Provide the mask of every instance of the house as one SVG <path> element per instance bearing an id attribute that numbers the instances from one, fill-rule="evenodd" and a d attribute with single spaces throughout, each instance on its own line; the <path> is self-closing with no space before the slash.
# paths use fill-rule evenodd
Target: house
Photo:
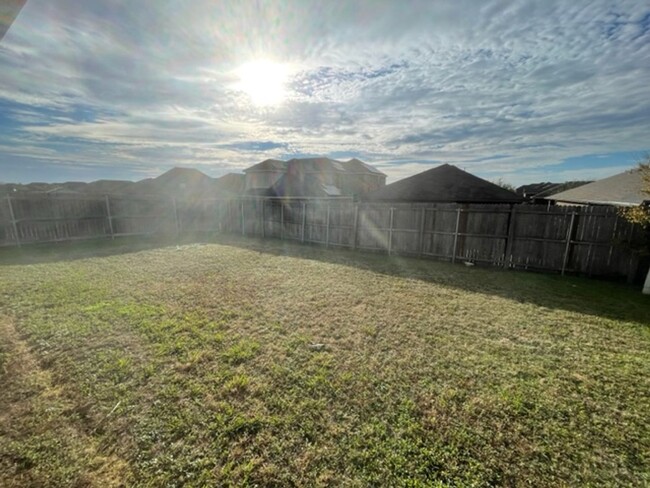
<path id="1" fill-rule="evenodd" d="M 520 203 L 523 199 L 517 194 L 447 163 L 437 167 L 403 179 L 388 185 L 381 189 L 368 194 L 364 200 L 371 201 L 400 202 L 479 203 Z"/>
<path id="2" fill-rule="evenodd" d="M 213 188 L 216 195 L 219 196 L 236 196 L 240 195 L 244 192 L 245 184 L 245 174 L 229 173 L 214 180 Z"/>
<path id="3" fill-rule="evenodd" d="M 129 193 L 136 193 L 140 195 L 162 195 L 182 197 L 185 196 L 193 196 L 204 197 L 213 196 L 213 188 L 214 180 L 210 177 L 200 171 L 193 168 L 185 168 L 175 167 L 155 178 L 148 178 L 137 182 L 129 188 Z"/>
<path id="4" fill-rule="evenodd" d="M 246 170 L 246 193 L 250 195 L 258 195 L 278 197 L 313 198 L 356 197 L 385 186 L 386 175 L 375 168 L 357 159 L 352 159 L 345 162 L 323 157 L 315 158 L 295 158 L 285 162 L 274 160 L 267 160 Z M 262 185 L 275 180 L 270 186 L 265 189 Z"/>
<path id="5" fill-rule="evenodd" d="M 527 201 L 533 203 L 546 203 L 544 199 L 552 195 L 584 185 L 592 182 L 590 181 L 566 181 L 568 182 L 560 183 L 544 182 L 524 185 L 517 188 L 516 193 L 521 196 Z"/>
<path id="6" fill-rule="evenodd" d="M 244 170 L 245 176 L 245 184 L 244 191 L 250 194 L 264 194 L 287 172 L 287 162 L 273 159 L 268 159 L 264 161 Z"/>
<path id="7" fill-rule="evenodd" d="M 592 204 L 599 205 L 632 206 L 639 205 L 650 202 L 650 195 L 643 193 L 643 181 L 642 172 L 637 168 L 581 186 L 546 197 L 546 200 L 553 201 L 561 205 L 583 205 Z"/>
<path id="8" fill-rule="evenodd" d="M 80 190 L 85 193 L 105 195 L 103 194 L 122 194 L 128 192 L 131 187 L 136 184 L 132 181 L 124 180 L 115 180 L 101 179 L 89 183 Z"/>

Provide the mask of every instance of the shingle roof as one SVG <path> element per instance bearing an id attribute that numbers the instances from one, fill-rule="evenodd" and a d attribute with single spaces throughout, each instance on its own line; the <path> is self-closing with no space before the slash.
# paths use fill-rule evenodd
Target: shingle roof
<path id="1" fill-rule="evenodd" d="M 398 181 L 367 195 L 365 199 L 373 201 L 430 202 L 485 203 L 519 203 L 523 199 L 514 193 L 488 181 L 466 172 L 452 165 L 444 164 L 437 167 Z"/>
<path id="2" fill-rule="evenodd" d="M 245 174 L 229 173 L 214 180 L 213 186 L 216 192 L 220 194 L 224 193 L 237 195 L 242 193 L 244 191 L 245 183 Z"/>
<path id="3" fill-rule="evenodd" d="M 374 167 L 365 163 L 359 159 L 353 158 L 348 161 L 343 163 L 346 169 L 350 172 L 358 173 L 362 172 L 366 172 L 385 176 L 385 174 Z"/>
<path id="4" fill-rule="evenodd" d="M 314 158 L 293 158 L 287 162 L 287 166 L 290 172 L 293 169 L 301 171 L 318 172 L 324 172 L 328 171 L 339 172 L 345 172 L 346 170 L 341 162 L 329 158 L 321 157 Z"/>
<path id="5" fill-rule="evenodd" d="M 295 197 L 317 197 L 340 196 L 342 191 L 334 185 L 329 184 L 318 177 L 306 177 L 308 178 L 293 177 L 285 173 L 269 190 L 270 196 Z"/>
<path id="6" fill-rule="evenodd" d="M 288 161 L 272 159 L 268 159 L 250 167 L 244 170 L 245 173 L 251 171 L 283 171 L 292 166 L 303 171 L 317 172 L 328 171 L 336 171 L 352 173 L 369 173 L 383 175 L 385 174 L 370 165 L 358 159 L 354 158 L 344 162 L 329 158 L 323 157 L 314 157 L 312 158 L 294 158 Z"/>
<path id="7" fill-rule="evenodd" d="M 642 172 L 636 169 L 625 172 L 550 196 L 545 198 L 551 200 L 571 203 L 588 204 L 586 203 L 616 205 L 621 206 L 638 205 L 650 199 L 650 195 L 643 194 L 643 185 Z"/>
<path id="8" fill-rule="evenodd" d="M 244 170 L 244 174 L 250 171 L 271 171 L 269 170 L 278 171 L 284 171 L 287 166 L 287 162 L 281 160 L 271 159 L 267 159 Z"/>

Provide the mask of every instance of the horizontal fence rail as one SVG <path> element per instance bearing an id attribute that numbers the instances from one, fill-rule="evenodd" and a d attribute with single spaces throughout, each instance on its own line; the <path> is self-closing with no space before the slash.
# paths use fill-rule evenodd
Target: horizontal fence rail
<path id="1" fill-rule="evenodd" d="M 245 198 L 202 200 L 166 198 L 142 198 L 106 195 L 101 197 L 7 197 L 0 200 L 0 246 L 19 246 L 32 243 L 121 236 L 176 235 L 220 232 L 317 244 L 334 248 L 346 248 L 447 260 L 453 262 L 478 263 L 508 268 L 586 274 L 592 276 L 633 278 L 639 266 L 639 256 L 633 249 L 642 235 L 639 227 L 619 218 L 616 208 L 601 206 L 570 207 L 566 206 L 471 204 L 414 204 L 356 203 L 349 199 L 309 199 Z"/>

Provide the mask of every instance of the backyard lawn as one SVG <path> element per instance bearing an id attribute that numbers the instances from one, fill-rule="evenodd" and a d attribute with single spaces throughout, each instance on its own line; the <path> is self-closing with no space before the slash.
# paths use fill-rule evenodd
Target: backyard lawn
<path id="1" fill-rule="evenodd" d="M 0 256 L 0 486 L 537 486 L 648 486 L 650 482 L 650 298 L 627 286 L 585 279 L 489 269 L 256 240 L 226 239 L 213 243 L 155 247 L 116 243 L 57 246 L 49 251 L 4 251 Z"/>

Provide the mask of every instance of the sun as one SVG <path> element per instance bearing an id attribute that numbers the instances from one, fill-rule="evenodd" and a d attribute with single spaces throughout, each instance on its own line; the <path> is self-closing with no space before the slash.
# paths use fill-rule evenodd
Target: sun
<path id="1" fill-rule="evenodd" d="M 237 71 L 240 80 L 238 84 L 238 88 L 249 96 L 253 104 L 260 107 L 278 105 L 286 98 L 286 84 L 289 74 L 286 65 L 266 60 L 259 60 L 244 64 Z"/>

